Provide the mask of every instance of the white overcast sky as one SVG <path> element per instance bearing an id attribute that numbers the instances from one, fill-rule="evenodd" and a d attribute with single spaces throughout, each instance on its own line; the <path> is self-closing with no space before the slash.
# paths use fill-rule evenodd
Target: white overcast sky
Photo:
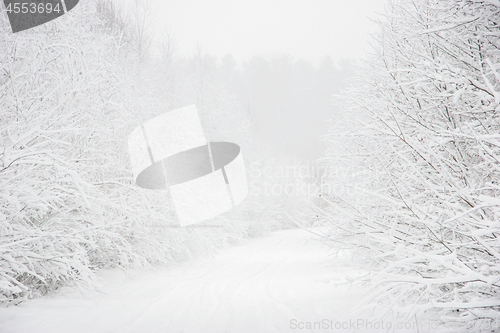
<path id="1" fill-rule="evenodd" d="M 150 28 L 157 34 L 166 26 L 176 38 L 177 48 L 179 56 L 188 56 L 194 54 L 199 46 L 203 52 L 221 57 L 229 53 L 233 55 L 237 61 L 246 61 L 255 55 L 270 56 L 288 54 L 297 59 L 301 58 L 315 63 L 325 55 L 329 55 L 336 61 L 343 58 L 358 58 L 363 56 L 365 50 L 369 50 L 368 42 L 370 33 L 377 27 L 368 19 L 378 17 L 377 13 L 383 13 L 386 0 L 232 0 L 149 0 L 154 8 L 154 17 Z"/>

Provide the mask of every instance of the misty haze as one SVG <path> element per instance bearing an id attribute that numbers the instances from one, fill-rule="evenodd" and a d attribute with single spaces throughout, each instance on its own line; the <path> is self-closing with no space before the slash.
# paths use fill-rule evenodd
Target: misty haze
<path id="1" fill-rule="evenodd" d="M 497 332 L 500 325 L 500 0 L 299 0 L 211 1 L 189 0 L 4 0 L 0 6 L 0 332 Z"/>

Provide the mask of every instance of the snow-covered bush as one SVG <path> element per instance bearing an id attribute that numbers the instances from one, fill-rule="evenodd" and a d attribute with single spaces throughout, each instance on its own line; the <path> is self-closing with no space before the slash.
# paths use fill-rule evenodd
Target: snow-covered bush
<path id="1" fill-rule="evenodd" d="M 194 254 L 207 253 L 244 234 L 222 223 L 218 228 L 177 228 L 174 210 L 166 192 L 145 190 L 135 186 L 129 164 L 127 138 L 132 129 L 145 120 L 177 107 L 179 98 L 175 93 L 166 91 L 162 81 L 166 75 L 147 59 L 138 34 L 126 22 L 127 18 L 118 14 L 109 1 L 87 0 L 63 17 L 36 28 L 13 34 L 5 19 L 0 25 L 0 302 L 19 301 L 54 290 L 69 282 L 86 288 L 95 285 L 94 272 L 97 268 L 139 266 L 183 260 Z"/>
<path id="2" fill-rule="evenodd" d="M 333 227 L 326 236 L 334 243 L 352 249 L 372 272 L 367 278 L 374 288 L 369 300 L 381 316 L 389 314 L 410 316 L 435 313 L 442 322 L 481 325 L 500 319 L 500 12 L 500 2 L 476 0 L 396 0 L 389 2 L 387 15 L 380 23 L 380 30 L 375 36 L 375 54 L 359 73 L 359 79 L 353 82 L 353 88 L 345 92 L 342 103 L 343 113 L 335 122 L 326 141 L 330 147 L 322 160 L 330 169 L 323 179 L 327 190 L 322 194 L 329 207 L 323 209 L 326 223 Z"/>

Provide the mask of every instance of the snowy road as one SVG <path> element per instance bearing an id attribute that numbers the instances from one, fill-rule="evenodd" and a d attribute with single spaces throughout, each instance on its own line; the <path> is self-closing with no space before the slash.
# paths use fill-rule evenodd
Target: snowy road
<path id="1" fill-rule="evenodd" d="M 68 288 L 47 298 L 34 300 L 6 308 L 0 308 L 0 333 L 45 332 L 198 332 L 202 333 L 217 332 L 340 332 L 334 329 L 335 322 L 345 322 L 349 320 L 352 307 L 364 296 L 361 289 L 350 289 L 344 278 L 358 274 L 350 265 L 347 258 L 338 257 L 326 246 L 315 240 L 316 236 L 304 230 L 286 230 L 272 233 L 261 238 L 249 240 L 243 244 L 222 250 L 215 257 L 192 260 L 170 268 L 157 269 L 153 272 L 131 273 L 127 275 L 118 271 L 109 271 L 99 274 L 103 278 L 101 292 L 94 292 L 84 298 L 78 291 Z M 304 328 L 307 323 L 328 320 L 333 328 L 312 330 Z"/>

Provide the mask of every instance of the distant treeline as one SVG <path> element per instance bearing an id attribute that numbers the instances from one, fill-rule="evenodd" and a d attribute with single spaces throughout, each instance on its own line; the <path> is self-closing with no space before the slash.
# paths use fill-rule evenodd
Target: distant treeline
<path id="1" fill-rule="evenodd" d="M 345 79 L 354 76 L 354 65 L 349 60 L 344 60 L 336 65 L 330 56 L 325 56 L 316 66 L 301 59 L 297 60 L 289 56 L 279 56 L 266 58 L 257 56 L 239 66 L 231 55 L 227 55 L 221 59 L 208 55 L 194 57 L 186 62 L 198 66 L 206 73 L 218 76 L 232 91 L 247 112 L 251 116 L 258 134 L 266 142 L 284 155 L 291 154 L 303 159 L 316 159 L 324 152 L 324 146 L 320 141 L 321 135 L 327 134 L 328 122 L 334 116 L 336 108 L 333 99 L 333 95 L 338 93 L 345 85 Z"/>

